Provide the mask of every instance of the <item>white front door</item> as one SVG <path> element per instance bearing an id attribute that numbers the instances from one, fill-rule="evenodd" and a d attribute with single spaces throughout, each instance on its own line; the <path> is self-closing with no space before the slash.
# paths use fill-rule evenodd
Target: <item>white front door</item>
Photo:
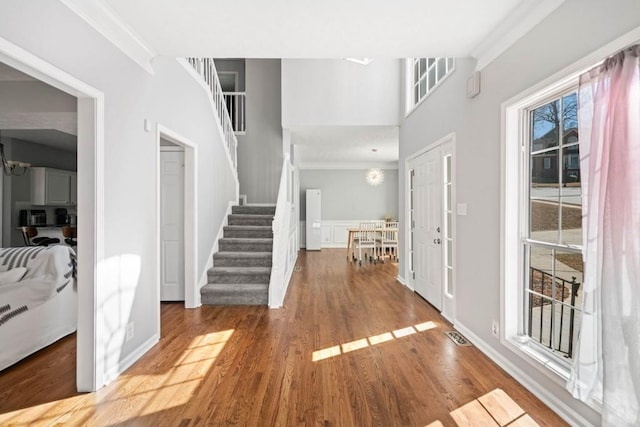
<path id="1" fill-rule="evenodd" d="M 184 151 L 175 151 L 175 147 L 169 147 L 174 150 L 168 151 L 163 146 L 160 155 L 161 178 L 160 193 L 161 249 L 161 276 L 160 297 L 161 301 L 181 301 L 185 300 L 184 267 L 184 155 Z"/>
<path id="2" fill-rule="evenodd" d="M 442 272 L 443 268 L 442 257 L 442 188 L 441 147 L 439 146 L 420 155 L 409 162 L 409 169 L 413 170 L 412 191 L 410 190 L 412 207 L 413 225 L 411 240 L 413 248 L 413 282 L 414 290 L 440 311 L 442 307 Z"/>

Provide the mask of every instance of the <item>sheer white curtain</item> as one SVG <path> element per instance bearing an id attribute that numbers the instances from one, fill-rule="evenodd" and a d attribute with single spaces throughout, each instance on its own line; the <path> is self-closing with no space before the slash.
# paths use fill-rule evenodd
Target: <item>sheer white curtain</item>
<path id="1" fill-rule="evenodd" d="M 585 401 L 594 396 L 601 396 L 603 404 L 603 426 L 640 426 L 640 159 L 640 44 L 609 57 L 604 63 L 581 76 L 579 91 L 579 126 L 583 203 L 584 258 L 585 262 L 583 306 L 584 310 L 578 346 L 568 387 L 575 397 Z"/>

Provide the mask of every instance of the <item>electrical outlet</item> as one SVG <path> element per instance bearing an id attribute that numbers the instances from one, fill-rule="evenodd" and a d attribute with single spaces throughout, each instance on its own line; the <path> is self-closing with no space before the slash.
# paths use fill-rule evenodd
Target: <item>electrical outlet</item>
<path id="1" fill-rule="evenodd" d="M 125 341 L 128 341 L 132 339 L 134 335 L 134 324 L 135 323 L 131 322 L 127 324 L 126 328 Z"/>
<path id="2" fill-rule="evenodd" d="M 494 320 L 492 323 L 492 334 L 497 338 L 499 338 L 500 329 L 499 328 L 499 322 Z"/>

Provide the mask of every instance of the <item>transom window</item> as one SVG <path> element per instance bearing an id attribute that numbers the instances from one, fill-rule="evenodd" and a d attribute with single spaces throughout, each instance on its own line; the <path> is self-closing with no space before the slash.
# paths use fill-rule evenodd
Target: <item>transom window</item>
<path id="1" fill-rule="evenodd" d="M 570 359 L 576 346 L 580 324 L 583 269 L 582 252 L 582 219 L 580 166 L 579 162 L 577 96 L 575 89 L 548 100 L 541 105 L 525 109 L 525 119 L 529 137 L 524 142 L 527 157 L 523 157 L 523 180 L 522 203 L 528 208 L 523 211 L 522 246 L 524 265 L 522 281 L 523 285 L 524 304 L 523 329 L 531 340 L 559 356 Z"/>
<path id="2" fill-rule="evenodd" d="M 429 58 L 409 58 L 408 65 L 411 77 L 408 81 L 412 82 L 407 98 L 409 101 L 407 104 L 407 110 L 411 109 L 419 103 L 448 75 L 454 70 L 454 59 L 443 57 L 433 57 Z"/>

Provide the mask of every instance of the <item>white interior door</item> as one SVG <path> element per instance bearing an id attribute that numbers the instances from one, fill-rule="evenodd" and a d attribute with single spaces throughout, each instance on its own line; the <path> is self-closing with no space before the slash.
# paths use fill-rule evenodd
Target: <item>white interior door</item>
<path id="1" fill-rule="evenodd" d="M 181 301 L 185 300 L 184 264 L 184 151 L 176 151 L 177 147 L 163 148 L 160 154 L 161 180 L 160 193 L 161 249 L 161 272 L 160 297 L 161 301 Z"/>
<path id="2" fill-rule="evenodd" d="M 415 291 L 424 297 L 427 292 L 427 267 L 426 263 L 427 255 L 427 226 L 426 215 L 427 211 L 426 204 L 427 200 L 426 187 L 426 155 L 423 154 L 410 162 L 410 167 L 413 171 L 413 187 L 411 204 L 413 205 L 412 216 L 412 231 L 411 235 L 412 257 L 411 259 L 413 267 L 412 275 L 413 287 Z"/>
<path id="3" fill-rule="evenodd" d="M 413 280 L 414 290 L 440 311 L 442 307 L 442 272 L 443 268 L 442 257 L 442 188 L 441 149 L 439 146 L 418 156 L 409 163 L 409 167 L 414 170 L 413 185 L 413 213 L 414 221 L 412 234 L 413 254 Z"/>

